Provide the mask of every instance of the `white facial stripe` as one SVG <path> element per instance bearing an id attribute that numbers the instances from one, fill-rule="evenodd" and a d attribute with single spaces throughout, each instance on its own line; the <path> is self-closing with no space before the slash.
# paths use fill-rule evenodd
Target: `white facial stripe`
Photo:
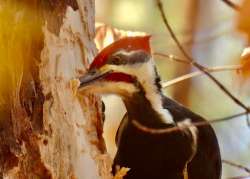
<path id="1" fill-rule="evenodd" d="M 150 61 L 143 63 L 130 65 L 132 64 L 126 65 L 105 65 L 104 68 L 112 69 L 115 71 L 117 71 L 129 74 L 137 77 L 137 79 L 143 87 L 145 91 L 146 97 L 150 102 L 152 104 L 152 108 L 161 115 L 162 120 L 166 123 L 174 123 L 172 116 L 169 112 L 168 110 L 163 108 L 162 105 L 161 95 L 157 93 L 157 88 L 154 83 L 155 83 L 155 79 L 156 75 L 154 69 L 155 64 L 154 64 L 152 59 L 148 60 Z"/>
<path id="2" fill-rule="evenodd" d="M 98 82 L 98 85 L 90 85 L 85 87 L 84 90 L 85 90 L 91 93 L 108 94 L 114 94 L 114 92 L 121 96 L 121 97 L 126 96 L 132 95 L 134 93 L 138 91 L 138 89 L 132 84 L 124 82 L 112 82 L 108 81 L 110 82 Z"/>

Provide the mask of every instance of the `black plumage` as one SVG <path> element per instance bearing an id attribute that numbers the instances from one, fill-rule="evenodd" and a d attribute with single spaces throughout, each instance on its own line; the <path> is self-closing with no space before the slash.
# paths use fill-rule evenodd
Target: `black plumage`
<path id="1" fill-rule="evenodd" d="M 127 167 L 131 169 L 125 177 L 125 179 L 173 179 L 183 179 L 186 162 L 189 160 L 192 154 L 192 135 L 186 131 L 180 131 L 162 134 L 153 134 L 143 131 L 132 124 L 131 120 L 136 120 L 147 127 L 158 129 L 171 127 L 175 124 L 167 124 L 161 121 L 160 117 L 152 108 L 150 103 L 144 96 L 143 92 L 140 92 L 133 95 L 132 98 L 123 100 L 127 109 L 127 113 L 121 123 L 117 133 L 117 144 L 118 150 L 114 160 L 113 171 L 114 172 L 117 165 L 121 167 Z M 219 179 L 221 176 L 221 163 L 219 147 L 215 133 L 210 125 L 198 126 L 198 133 L 197 150 L 193 158 L 187 166 L 188 175 L 189 179 Z M 164 108 L 168 109 L 176 123 L 184 120 L 188 118 L 193 122 L 206 121 L 202 117 L 192 112 L 188 109 L 169 98 L 162 96 L 162 104 Z"/>
<path id="2" fill-rule="evenodd" d="M 113 167 L 113 172 L 115 175 L 117 166 L 131 168 L 124 178 L 127 179 L 220 179 L 221 175 L 221 163 L 220 152 L 218 142 L 214 131 L 210 125 L 198 126 L 197 128 L 194 126 L 177 131 L 168 133 L 154 134 L 144 131 L 135 126 L 132 122 L 134 120 L 148 128 L 159 129 L 171 128 L 177 126 L 186 125 L 187 119 L 191 122 L 200 122 L 206 120 L 198 115 L 171 99 L 164 96 L 161 91 L 160 79 L 154 64 L 150 51 L 149 36 L 139 37 L 140 36 L 121 39 L 104 48 L 95 58 L 90 66 L 89 73 L 79 79 L 81 83 L 80 88 L 89 92 L 102 94 L 109 93 L 116 94 L 121 96 L 127 109 L 127 113 L 123 119 L 117 132 L 116 138 L 118 150 L 115 157 Z M 173 120 L 165 113 L 167 109 Z"/>

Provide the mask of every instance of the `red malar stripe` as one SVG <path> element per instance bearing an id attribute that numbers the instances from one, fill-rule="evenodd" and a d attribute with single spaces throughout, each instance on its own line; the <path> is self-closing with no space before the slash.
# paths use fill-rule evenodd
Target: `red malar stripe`
<path id="1" fill-rule="evenodd" d="M 111 73 L 106 76 L 105 79 L 109 81 L 119 82 L 123 82 L 132 83 L 134 82 L 134 78 L 130 75 L 123 73 L 117 72 L 113 72 L 115 73 Z"/>

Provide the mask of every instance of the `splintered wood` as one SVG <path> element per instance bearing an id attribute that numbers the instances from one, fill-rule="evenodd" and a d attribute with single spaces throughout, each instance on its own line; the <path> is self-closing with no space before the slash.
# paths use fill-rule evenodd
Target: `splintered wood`
<path id="1" fill-rule="evenodd" d="M 9 59 L 19 61 L 31 54 L 34 54 L 29 58 L 30 62 L 24 65 L 15 64 L 20 75 L 14 78 L 17 81 L 8 80 L 15 83 L 16 87 L 11 93 L 10 98 L 7 100 L 0 97 L 0 102 L 6 101 L 10 103 L 4 106 L 10 110 L 3 114 L 2 107 L 0 113 L 0 178 L 26 178 L 31 179 L 35 178 L 54 179 L 108 179 L 112 178 L 111 171 L 111 165 L 112 161 L 106 151 L 104 142 L 102 136 L 101 102 L 99 98 L 93 95 L 89 96 L 81 94 L 77 95 L 77 89 L 79 84 L 77 80 L 73 80 L 84 74 L 88 64 L 96 54 L 97 51 L 94 42 L 94 0 L 49 0 L 44 3 L 40 3 L 40 1 L 14 1 L 6 1 L 13 3 L 14 11 L 6 14 L 6 17 L 11 16 L 11 20 L 6 22 L 2 27 L 14 27 L 7 29 L 11 32 L 15 30 L 21 30 L 15 38 L 14 34 L 8 36 L 0 30 L 0 40 L 2 36 L 9 41 L 4 45 L 9 44 L 11 40 L 18 42 L 21 41 L 20 46 L 21 52 L 15 50 L 13 45 L 4 51 L 16 54 L 18 58 Z M 19 21 L 26 12 L 27 14 L 25 24 Z M 31 36 L 33 31 L 38 30 L 38 38 Z M 20 24 L 26 28 L 17 29 Z M 2 12 L 2 2 L 0 2 L 0 12 Z M 27 89 L 22 87 L 31 86 Z M 78 4 L 81 8 L 76 8 Z M 0 92 L 1 96 L 5 96 Z M 3 49 L 1 45 L 0 50 Z"/>
<path id="2" fill-rule="evenodd" d="M 76 99 L 76 90 L 79 84 L 76 80 L 71 81 L 74 77 L 79 77 L 79 70 L 84 68 L 84 64 L 81 44 L 87 45 L 93 42 L 87 40 L 92 38 L 85 36 L 80 13 L 68 7 L 65 19 L 58 36 L 56 36 L 44 28 L 45 40 L 45 46 L 42 55 L 42 59 L 40 75 L 42 82 L 44 93 L 47 94 L 52 93 L 51 99 L 45 101 L 44 106 L 44 117 L 46 129 L 52 128 L 53 131 L 51 136 L 48 140 L 48 146 L 40 145 L 43 159 L 48 167 L 52 169 L 56 178 L 65 178 L 69 175 L 68 171 L 76 178 L 111 178 L 110 168 L 105 165 L 111 160 L 107 157 L 103 160 L 98 160 L 100 155 L 106 155 L 103 149 L 103 139 L 99 137 L 96 125 L 99 111 L 98 108 L 98 100 L 94 97 L 82 96 Z M 85 54 L 89 54 L 90 59 L 95 54 L 91 54 L 94 50 L 91 51 L 92 44 L 85 50 Z M 61 152 L 56 152 L 59 148 Z M 82 43 L 78 44 L 80 40 Z M 105 170 L 102 169 L 105 166 Z"/>

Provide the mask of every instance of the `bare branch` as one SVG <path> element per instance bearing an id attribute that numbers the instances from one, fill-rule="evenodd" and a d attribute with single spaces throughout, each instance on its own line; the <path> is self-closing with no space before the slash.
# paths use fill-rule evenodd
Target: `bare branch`
<path id="1" fill-rule="evenodd" d="M 162 82 L 162 87 L 165 88 L 175 84 L 191 78 L 203 75 L 204 73 L 201 71 L 195 71 L 197 72 L 193 72 L 176 78 L 172 80 L 167 80 L 169 81 Z M 227 66 L 220 66 L 209 68 L 206 69 L 206 71 L 210 73 L 214 72 L 231 71 L 240 70 L 242 68 L 241 65 L 229 65 Z"/>
<path id="2" fill-rule="evenodd" d="M 246 179 L 250 177 L 250 168 L 248 168 L 245 166 L 238 164 L 237 164 L 234 162 L 226 160 L 222 160 L 222 162 L 226 164 L 239 169 L 244 171 L 248 173 L 248 175 L 242 176 L 237 176 L 226 178 L 229 179 Z"/>
<path id="3" fill-rule="evenodd" d="M 223 2 L 231 8 L 237 11 L 241 10 L 240 9 L 240 7 L 230 0 L 222 0 L 222 2 Z"/>
<path id="4" fill-rule="evenodd" d="M 226 160 L 222 160 L 222 162 L 233 167 L 243 170 L 248 173 L 250 174 L 250 168 L 248 168 L 242 165 L 234 163 L 234 162 Z"/>
<path id="5" fill-rule="evenodd" d="M 246 176 L 241 176 L 229 177 L 226 179 L 249 179 L 250 177 L 250 175 L 244 175 Z"/>
<path id="6" fill-rule="evenodd" d="M 201 71 L 209 77 L 221 90 L 225 93 L 238 105 L 245 109 L 249 114 L 250 110 L 245 104 L 244 104 L 236 97 L 220 82 L 212 75 L 207 71 L 206 72 L 206 68 L 197 62 L 186 52 L 184 48 L 180 43 L 170 25 L 165 14 L 161 0 L 156 0 L 158 8 L 161 14 L 162 19 L 166 27 L 172 38 L 180 50 L 187 60 L 189 60 L 192 65 Z M 249 127 L 250 125 L 250 123 L 248 119 L 248 115 L 246 115 L 248 124 Z"/>
<path id="7" fill-rule="evenodd" d="M 132 123 L 139 129 L 145 132 L 153 134 L 160 134 L 173 132 L 180 131 L 186 128 L 187 130 L 189 127 L 196 126 L 202 126 L 209 125 L 213 123 L 223 122 L 231 120 L 241 116 L 249 114 L 247 112 L 243 112 L 241 113 L 240 113 L 226 117 L 222 118 L 207 120 L 209 121 L 194 122 L 189 125 L 184 126 L 186 127 L 181 127 L 181 128 L 177 126 L 169 128 L 164 128 L 160 129 L 152 128 L 146 126 L 137 121 L 133 120 Z"/>
<path id="8" fill-rule="evenodd" d="M 167 57 L 166 58 L 171 60 L 174 61 L 182 63 L 189 65 L 191 65 L 190 61 L 185 60 L 177 57 L 171 54 L 167 54 L 156 52 L 152 54 L 154 55 L 163 57 Z"/>

